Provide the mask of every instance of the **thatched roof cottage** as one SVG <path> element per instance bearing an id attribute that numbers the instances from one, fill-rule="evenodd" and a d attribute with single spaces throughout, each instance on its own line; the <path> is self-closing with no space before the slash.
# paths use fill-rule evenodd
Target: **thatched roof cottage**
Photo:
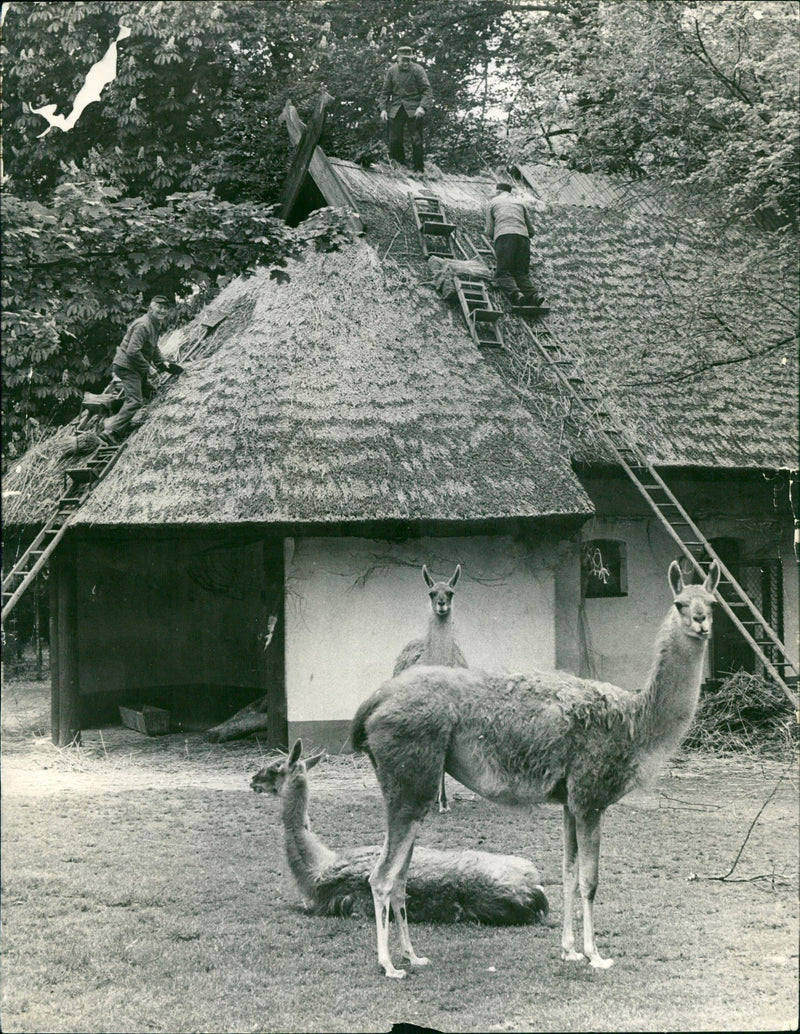
<path id="1" fill-rule="evenodd" d="M 457 636 L 470 665 L 513 669 L 558 666 L 636 687 L 649 666 L 651 642 L 667 598 L 665 576 L 675 546 L 589 428 L 576 421 L 554 380 L 511 317 L 504 321 L 505 351 L 477 349 L 456 307 L 438 294 L 419 247 L 409 199 L 422 186 L 437 196 L 461 231 L 477 237 L 492 178 L 433 175 L 422 184 L 391 168 L 367 169 L 330 159 L 316 181 L 310 172 L 289 218 L 296 221 L 324 203 L 331 175 L 365 228 L 363 237 L 230 284 L 202 316 L 173 336 L 172 348 L 197 339 L 204 321 L 214 325 L 205 353 L 154 402 L 114 468 L 83 506 L 54 563 L 54 689 L 78 700 L 78 718 L 67 709 L 66 723 L 103 721 L 124 698 L 166 704 L 183 722 L 211 722 L 265 692 L 269 696 L 272 744 L 300 734 L 335 751 L 343 747 L 356 704 L 387 676 L 402 645 L 423 632 L 428 612 L 421 563 L 444 575 L 463 565 L 455 603 Z M 790 279 L 753 232 L 721 231 L 708 217 L 608 180 L 539 167 L 520 169 L 520 189 L 546 206 L 537 217 L 539 274 L 550 303 L 551 333 L 565 335 L 618 421 L 638 440 L 788 642 L 797 630 L 797 590 L 793 567 L 788 471 L 796 469 L 797 357 L 783 303 L 791 300 Z M 12 474 L 27 490 L 10 498 L 6 524 L 40 523 L 63 486 L 61 468 L 44 444 Z M 754 659 L 721 621 L 710 674 Z"/>

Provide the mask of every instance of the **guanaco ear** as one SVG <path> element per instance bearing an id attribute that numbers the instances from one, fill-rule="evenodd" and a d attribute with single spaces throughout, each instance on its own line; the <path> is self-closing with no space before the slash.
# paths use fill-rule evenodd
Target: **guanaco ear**
<path id="1" fill-rule="evenodd" d="M 461 572 L 461 568 L 460 564 L 456 567 L 455 571 L 448 584 L 450 588 L 454 588 L 460 576 Z"/>
<path id="2" fill-rule="evenodd" d="M 287 762 L 288 766 L 291 767 L 297 763 L 302 753 L 302 740 L 298 739 L 293 746 L 288 757 Z"/>
<path id="3" fill-rule="evenodd" d="M 669 567 L 668 576 L 669 584 L 674 596 L 677 597 L 683 590 L 685 586 L 682 572 L 678 561 L 673 561 Z"/>
<path id="4" fill-rule="evenodd" d="M 719 566 L 715 560 L 710 567 L 704 584 L 704 588 L 708 593 L 713 594 L 719 584 L 720 576 L 720 571 Z"/>
<path id="5" fill-rule="evenodd" d="M 434 582 L 429 573 L 426 565 L 423 565 L 422 570 L 423 579 L 428 587 L 432 589 Z"/>
<path id="6" fill-rule="evenodd" d="M 326 751 L 322 750 L 320 753 L 306 760 L 305 763 L 306 770 L 310 769 L 316 766 L 326 755 Z"/>

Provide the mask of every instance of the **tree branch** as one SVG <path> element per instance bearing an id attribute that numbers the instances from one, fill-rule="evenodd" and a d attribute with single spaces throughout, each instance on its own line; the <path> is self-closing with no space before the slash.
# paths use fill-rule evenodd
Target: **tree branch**
<path id="1" fill-rule="evenodd" d="M 694 18 L 694 32 L 700 51 L 693 51 L 694 54 L 728 90 L 732 94 L 742 100 L 751 107 L 755 108 L 755 103 L 749 95 L 737 84 L 735 80 L 725 75 L 712 59 L 703 41 L 698 20 Z M 757 112 L 764 123 L 770 121 L 763 112 Z"/>
<path id="2" fill-rule="evenodd" d="M 733 365 L 767 356 L 785 346 L 794 343 L 796 339 L 795 335 L 780 340 L 760 350 L 731 358 L 710 361 L 655 379 L 620 382 L 622 387 L 645 387 L 660 384 L 674 384 L 690 379 L 717 367 Z"/>

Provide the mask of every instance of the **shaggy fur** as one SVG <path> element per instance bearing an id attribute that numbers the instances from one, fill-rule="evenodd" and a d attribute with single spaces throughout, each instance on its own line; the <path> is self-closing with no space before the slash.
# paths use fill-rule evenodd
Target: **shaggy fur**
<path id="1" fill-rule="evenodd" d="M 416 831 L 436 793 L 442 764 L 449 774 L 489 800 L 514 805 L 553 801 L 564 806 L 564 917 L 562 957 L 573 961 L 587 956 L 592 965 L 603 969 L 612 962 L 601 957 L 594 943 L 593 902 L 597 886 L 601 818 L 605 809 L 642 782 L 648 781 L 684 737 L 696 709 L 711 624 L 711 605 L 720 574 L 714 565 L 704 585 L 685 585 L 677 562 L 668 571 L 674 600 L 656 639 L 654 662 L 645 688 L 638 693 L 560 672 L 513 675 L 438 667 L 414 667 L 384 685 L 358 709 L 351 726 L 352 744 L 370 755 L 386 803 L 388 828 L 386 848 L 370 879 L 375 900 L 380 962 L 389 976 L 404 975 L 390 963 L 385 916 L 390 898 L 396 914 L 402 905 L 403 884 Z M 572 899 L 579 880 L 583 904 L 584 954 L 575 951 Z M 412 963 L 425 964 L 415 954 L 400 923 L 401 945 Z"/>
<path id="2" fill-rule="evenodd" d="M 457 566 L 449 581 L 434 581 L 424 564 L 422 570 L 423 579 L 428 588 L 432 611 L 425 639 L 412 640 L 403 649 L 396 660 L 393 672 L 394 678 L 413 665 L 442 665 L 452 667 L 469 667 L 453 636 L 452 603 L 455 586 L 460 576 L 461 566 Z M 446 794 L 445 775 L 443 770 L 436 802 L 440 813 L 450 810 Z"/>
<path id="3" fill-rule="evenodd" d="M 414 920 L 449 923 L 468 921 L 509 925 L 541 922 L 548 914 L 548 903 L 536 868 L 523 858 L 469 850 L 447 851 L 419 847 L 414 853 L 414 873 L 406 888 Z M 302 743 L 298 739 L 289 756 L 259 771 L 250 782 L 255 793 L 270 792 L 280 796 L 289 865 L 308 909 L 317 915 L 371 915 L 374 906 L 368 879 L 380 856 L 380 846 L 370 846 L 334 852 L 310 831 L 307 808 L 309 793 L 307 771 L 321 760 L 322 754 L 301 761 Z"/>

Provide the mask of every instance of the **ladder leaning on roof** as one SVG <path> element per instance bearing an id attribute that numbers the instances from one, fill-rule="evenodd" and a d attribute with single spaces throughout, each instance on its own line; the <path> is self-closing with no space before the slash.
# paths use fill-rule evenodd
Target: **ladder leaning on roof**
<path id="1" fill-rule="evenodd" d="M 648 460 L 641 446 L 629 440 L 616 424 L 600 398 L 577 372 L 574 357 L 564 344 L 538 334 L 535 329 L 525 325 L 526 332 L 545 361 L 550 365 L 582 415 L 590 420 L 639 492 L 643 496 L 666 530 L 698 573 L 706 576 L 700 560 L 717 562 L 722 575 L 716 593 L 717 601 L 747 642 L 764 667 L 796 707 L 799 701 L 786 680 L 790 677 L 797 678 L 797 669 L 790 659 L 785 646 L 664 481 Z"/>
<path id="2" fill-rule="evenodd" d="M 421 247 L 425 258 L 435 256 L 455 258 L 454 237 L 456 226 L 447 221 L 442 203 L 435 197 L 427 195 L 412 195 L 411 200 L 415 223 L 418 233 Z"/>
<path id="3" fill-rule="evenodd" d="M 73 483 L 60 498 L 54 512 L 45 525 L 2 581 L 2 621 L 4 622 L 19 600 L 44 567 L 65 533 L 74 515 L 99 481 L 110 471 L 123 447 L 123 442 L 115 445 L 100 445 L 86 462 L 87 478 Z"/>
<path id="4" fill-rule="evenodd" d="M 495 308 L 488 294 L 484 280 L 479 276 L 458 272 L 453 278 L 460 307 L 470 334 L 477 347 L 502 348 L 504 343 L 499 322 L 503 316 L 503 312 Z M 426 258 L 433 256 L 456 259 L 456 248 L 465 260 L 468 256 L 456 235 L 456 226 L 448 221 L 443 205 L 437 198 L 427 195 L 411 195 L 411 203 L 422 251 Z"/>
<path id="5" fill-rule="evenodd" d="M 124 441 L 113 445 L 103 442 L 92 451 L 81 468 L 72 471 L 70 475 L 72 482 L 59 499 L 53 512 L 42 529 L 3 579 L 2 588 L 2 623 L 46 565 L 65 533 L 74 516 L 96 486 L 110 471 L 125 445 Z M 179 355 L 182 361 L 201 358 L 206 350 L 202 346 L 227 314 L 210 313 L 201 320 L 201 333 Z M 72 422 L 76 434 L 87 430 L 91 420 L 101 421 L 99 401 L 95 395 L 90 402 L 85 396 L 82 412 Z M 164 374 L 158 380 L 158 386 L 168 382 L 174 374 Z"/>
<path id="6" fill-rule="evenodd" d="M 479 348 L 493 347 L 500 348 L 504 345 L 501 329 L 498 322 L 504 314 L 493 306 L 482 277 L 463 274 L 454 274 L 453 278 L 462 312 L 473 340 Z"/>
<path id="7" fill-rule="evenodd" d="M 667 532 L 700 575 L 705 575 L 700 558 L 717 563 L 722 575 L 715 595 L 719 603 L 767 671 L 780 686 L 794 706 L 798 706 L 798 699 L 789 686 L 787 678 L 797 679 L 797 670 L 780 639 L 647 458 L 642 448 L 630 440 L 614 421 L 602 400 L 576 371 L 575 360 L 565 345 L 552 340 L 550 332 L 522 321 L 522 326 L 542 357 L 552 368 L 581 413 L 592 422 L 636 488 L 649 505 Z M 502 313 L 493 309 L 483 282 L 477 292 L 473 277 L 454 277 L 460 304 L 471 335 L 479 346 L 502 347 L 502 338 L 496 321 Z M 448 223 L 441 201 L 427 196 L 412 196 L 412 206 L 424 254 L 445 254 L 441 251 L 430 252 L 426 244 L 429 233 L 447 239 L 448 255 L 455 257 L 455 246 L 464 258 L 470 257 L 455 235 L 455 226 Z M 474 257 L 490 266 L 494 255 L 491 242 L 482 234 L 478 246 L 467 236 L 467 243 Z M 490 341 L 479 338 L 478 326 L 491 328 L 499 340 Z M 545 313 L 547 309 L 530 311 Z"/>

